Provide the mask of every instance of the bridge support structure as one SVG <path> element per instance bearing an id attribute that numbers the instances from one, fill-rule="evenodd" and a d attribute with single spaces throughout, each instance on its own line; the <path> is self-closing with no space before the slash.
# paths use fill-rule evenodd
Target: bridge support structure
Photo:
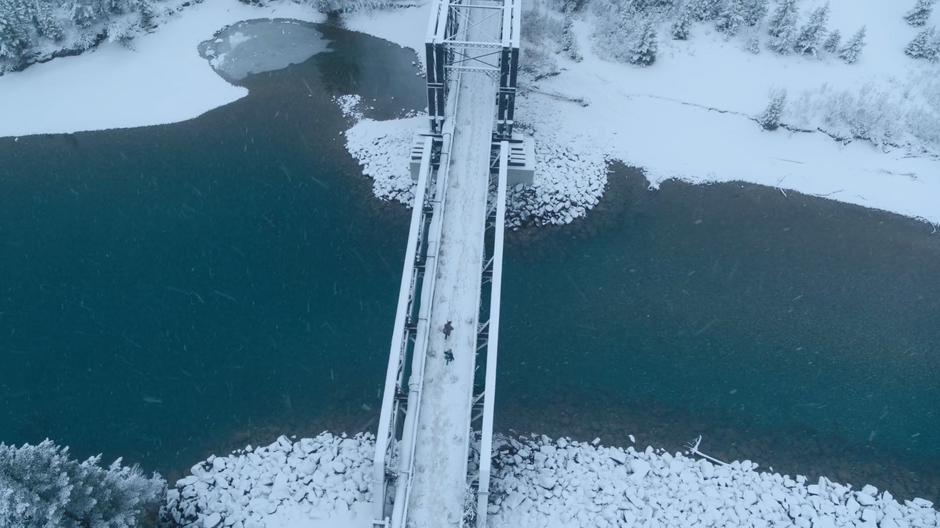
<path id="1" fill-rule="evenodd" d="M 414 477 L 416 447 L 432 311 L 438 267 L 450 168 L 462 160 L 450 160 L 462 76 L 467 75 L 486 75 L 498 86 L 488 127 L 492 127 L 492 164 L 481 178 L 488 178 L 489 191 L 486 204 L 479 298 L 476 332 L 476 366 L 486 366 L 481 380 L 468 370 L 474 389 L 468 395 L 470 437 L 463 455 L 466 463 L 466 487 L 472 490 L 474 507 L 466 518 L 473 519 L 478 528 L 486 525 L 492 445 L 506 193 L 510 174 L 527 174 L 531 181 L 531 147 L 513 132 L 519 49 L 520 0 L 433 0 L 426 45 L 429 130 L 416 135 L 412 150 L 412 172 L 416 181 L 414 202 L 377 432 L 373 482 L 376 528 L 405 528 L 408 524 L 410 491 Z"/>
<path id="2" fill-rule="evenodd" d="M 512 140 L 520 48 L 521 16 L 521 0 L 435 0 L 432 6 L 425 46 L 429 119 L 430 132 L 440 135 L 446 115 L 446 101 L 449 81 L 455 72 L 481 73 L 493 76 L 499 83 L 496 105 L 496 124 L 494 134 L 498 140 Z M 472 39 L 467 38 L 474 28 L 469 26 L 495 28 L 482 34 L 476 33 Z M 484 12 L 471 22 L 472 11 Z M 496 18 L 499 24 L 491 23 Z"/>

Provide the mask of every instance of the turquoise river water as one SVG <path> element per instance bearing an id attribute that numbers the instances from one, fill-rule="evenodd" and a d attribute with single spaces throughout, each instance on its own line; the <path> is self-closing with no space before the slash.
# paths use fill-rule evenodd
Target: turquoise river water
<path id="1" fill-rule="evenodd" d="M 250 96 L 185 123 L 125 130 L 0 139 L 0 442 L 17 443 L 53 438 L 82 455 L 104 452 L 175 477 L 206 455 L 288 434 L 374 429 L 405 244 L 408 211 L 372 198 L 368 181 L 342 145 L 346 120 L 330 97 L 357 92 L 375 108 L 368 115 L 384 120 L 424 106 L 423 80 L 415 74 L 412 53 L 379 39 L 318 25 L 331 50 L 283 70 L 246 77 Z M 889 486 L 899 496 L 940 497 L 940 240 L 925 223 L 830 201 L 743 184 L 695 186 L 672 182 L 650 192 L 639 171 L 614 165 L 608 195 L 590 217 L 565 227 L 521 230 L 507 237 L 497 414 L 500 430 L 568 435 L 623 445 L 631 433 L 638 441 L 675 449 L 702 433 L 704 450 L 719 457 L 748 458 L 779 470 Z"/>

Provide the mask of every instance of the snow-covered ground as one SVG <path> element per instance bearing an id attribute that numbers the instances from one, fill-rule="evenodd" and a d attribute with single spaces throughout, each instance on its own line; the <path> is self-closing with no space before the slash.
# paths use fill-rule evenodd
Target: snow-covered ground
<path id="1" fill-rule="evenodd" d="M 495 528 L 566 528 L 628 526 L 690 527 L 789 526 L 806 528 L 863 527 L 869 528 L 940 527 L 940 514 L 931 502 L 921 499 L 897 501 L 888 490 L 834 483 L 824 478 L 809 483 L 805 478 L 760 471 L 752 461 L 738 461 L 725 465 L 687 454 L 671 454 L 648 447 L 641 450 L 559 439 L 540 437 L 496 440 L 489 524 Z M 305 527 L 365 528 L 371 526 L 370 483 L 373 438 L 368 434 L 342 438 L 325 432 L 315 438 L 292 441 L 283 436 L 267 447 L 249 448 L 226 457 L 213 457 L 193 467 L 192 475 L 180 480 L 168 495 L 166 512 L 185 527 Z"/>
<path id="2" fill-rule="evenodd" d="M 584 60 L 578 63 L 558 55 L 561 74 L 524 85 L 516 116 L 538 141 L 535 186 L 530 191 L 513 193 L 513 214 L 521 221 L 532 215 L 544 222 L 565 223 L 586 213 L 598 200 L 606 184 L 606 163 L 612 159 L 643 168 L 653 188 L 671 177 L 699 183 L 737 180 L 767 185 L 890 211 L 940 224 L 940 159 L 937 151 L 922 152 L 929 144 L 882 150 L 865 141 L 840 143 L 824 133 L 765 132 L 752 118 L 766 108 L 772 89 L 786 89 L 793 104 L 783 117 L 798 127 L 825 127 L 825 109 L 830 98 L 888 93 L 894 97 L 883 105 L 911 102 L 886 110 L 897 113 L 899 126 L 916 114 L 935 115 L 933 106 L 918 106 L 923 99 L 936 100 L 940 65 L 911 59 L 903 54 L 904 45 L 917 33 L 901 19 L 908 6 L 902 2 L 832 0 L 832 26 L 847 35 L 863 24 L 868 25 L 868 42 L 858 63 L 848 65 L 833 57 L 781 56 L 766 50 L 755 55 L 706 24 L 697 24 L 689 41 L 673 41 L 661 34 L 659 58 L 653 66 L 645 68 L 607 61 L 592 46 L 593 19 L 589 14 L 575 24 L 575 31 Z M 365 172 L 376 180 L 377 195 L 407 200 L 406 155 L 397 146 L 407 143 L 410 124 L 366 121 L 357 122 L 347 135 L 349 150 L 365 164 Z M 412 47 L 419 46 L 422 34 L 401 28 L 420 28 L 427 15 L 426 8 L 353 16 L 348 26 Z"/>
<path id="3" fill-rule="evenodd" d="M 517 114 L 526 130 L 537 138 L 536 186 L 510 191 L 511 224 L 534 218 L 539 222 L 564 223 L 583 215 L 598 202 L 606 185 L 607 162 L 615 159 L 644 169 L 652 187 L 671 177 L 698 183 L 737 180 L 768 185 L 940 222 L 940 160 L 937 153 L 912 152 L 903 148 L 881 150 L 863 141 L 842 144 L 821 133 L 764 132 L 751 118 L 766 107 L 771 89 L 787 89 L 790 103 L 783 119 L 800 128 L 824 127 L 827 102 L 835 99 L 873 97 L 902 121 L 928 122 L 936 109 L 923 101 L 940 100 L 940 65 L 905 57 L 902 47 L 917 33 L 900 18 L 908 7 L 904 2 L 833 0 L 831 26 L 846 35 L 866 23 L 869 41 L 858 64 L 848 65 L 833 57 L 780 56 L 766 50 L 756 55 L 744 50 L 741 39 L 728 39 L 707 24 L 695 24 L 689 41 L 673 41 L 662 33 L 657 63 L 647 69 L 604 60 L 592 46 L 592 14 L 575 23 L 575 32 L 584 60 L 578 63 L 558 55 L 561 74 L 524 85 Z M 226 25 L 250 18 L 281 17 L 320 22 L 324 17 L 310 7 L 282 1 L 262 9 L 233 0 L 207 0 L 173 15 L 154 32 L 134 39 L 131 49 L 110 42 L 80 56 L 61 58 L 0 77 L 0 137 L 153 125 L 186 120 L 247 95 L 246 89 L 226 83 L 196 52 L 197 45 Z M 359 121 L 347 134 L 349 149 L 363 163 L 378 196 L 409 201 L 411 185 L 407 171 L 407 146 L 421 119 L 395 122 Z M 427 6 L 346 15 L 345 26 L 421 50 L 428 11 Z M 937 11 L 930 24 L 940 23 Z"/>
<path id="4" fill-rule="evenodd" d="M 249 446 L 226 457 L 212 457 L 192 467 L 192 475 L 182 479 L 167 494 L 164 515 L 184 527 L 214 528 L 220 526 L 287 528 L 340 528 L 365 527 L 371 512 L 368 507 L 374 441 L 368 436 L 341 437 L 324 433 L 314 438 L 307 438 L 294 442 L 283 436 L 268 446 L 253 448 Z"/>
<path id="5" fill-rule="evenodd" d="M 106 43 L 79 56 L 60 58 L 0 77 L 0 137 L 47 133 L 58 133 L 144 126 L 184 121 L 244 97 L 248 91 L 224 81 L 198 53 L 197 46 L 226 25 L 253 18 L 291 18 L 315 22 L 322 21 L 323 16 L 310 8 L 287 2 L 263 8 L 250 6 L 235 0 L 205 0 L 178 13 L 152 33 L 138 36 L 129 48 L 117 43 Z"/>

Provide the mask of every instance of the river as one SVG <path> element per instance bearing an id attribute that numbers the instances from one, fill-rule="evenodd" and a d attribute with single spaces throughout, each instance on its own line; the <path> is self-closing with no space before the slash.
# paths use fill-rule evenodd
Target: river
<path id="1" fill-rule="evenodd" d="M 0 139 L 0 441 L 18 443 L 54 438 L 82 456 L 102 452 L 176 477 L 204 456 L 285 434 L 375 429 L 409 217 L 405 208 L 373 199 L 369 182 L 345 150 L 341 133 L 348 125 L 331 97 L 358 92 L 371 107 L 369 117 L 388 119 L 424 106 L 423 80 L 415 74 L 412 52 L 381 40 L 329 26 L 317 26 L 331 50 L 281 70 L 245 77 L 250 96 L 185 123 L 125 130 Z M 571 226 L 520 230 L 507 237 L 496 419 L 502 431 L 562 434 L 623 445 L 631 433 L 637 441 L 675 449 L 701 433 L 703 451 L 723 458 L 749 458 L 774 469 L 889 487 L 896 495 L 940 498 L 940 237 L 925 224 L 894 215 L 748 184 L 690 185 L 674 181 L 650 192 L 639 170 L 614 165 L 609 192 L 597 210 Z"/>

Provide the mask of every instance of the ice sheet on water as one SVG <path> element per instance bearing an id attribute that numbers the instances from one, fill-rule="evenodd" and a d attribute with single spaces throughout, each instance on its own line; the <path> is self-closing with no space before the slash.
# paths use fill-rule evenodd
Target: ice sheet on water
<path id="1" fill-rule="evenodd" d="M 221 76 L 230 81 L 241 81 L 249 75 L 282 69 L 292 64 L 302 63 L 316 54 L 327 51 L 327 42 L 313 24 L 289 19 L 259 19 L 239 22 L 223 29 L 211 39 L 203 42 L 199 46 L 199 52 Z"/>

